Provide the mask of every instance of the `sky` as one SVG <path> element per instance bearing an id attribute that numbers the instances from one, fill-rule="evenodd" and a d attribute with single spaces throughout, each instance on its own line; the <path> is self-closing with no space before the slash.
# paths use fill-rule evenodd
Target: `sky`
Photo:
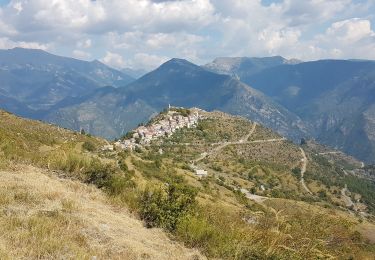
<path id="1" fill-rule="evenodd" d="M 287 58 L 295 58 L 303 60 L 334 59 L 375 59 L 375 0 L 9 0 L 0 0 L 0 49 L 8 49 L 18 47 L 43 49 L 54 54 L 88 60 L 96 59 L 116 68 L 127 68 L 151 70 L 171 58 L 183 58 L 198 64 L 204 64 L 218 57 L 237 57 L 241 56 L 258 57 L 280 55 Z"/>

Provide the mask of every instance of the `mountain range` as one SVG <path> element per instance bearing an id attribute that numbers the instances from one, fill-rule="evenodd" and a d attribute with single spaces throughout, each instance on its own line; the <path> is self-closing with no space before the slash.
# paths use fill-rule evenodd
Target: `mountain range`
<path id="1" fill-rule="evenodd" d="M 42 50 L 38 50 L 18 48 L 8 50 L 0 50 L 0 77 L 1 81 L 0 92 L 0 98 L 7 101 L 2 104 L 2 108 L 28 116 L 38 110 L 47 110 L 60 101 L 67 97 L 73 97 L 80 96 L 92 90 L 108 85 L 117 87 L 125 85 L 134 80 L 131 76 L 111 68 L 98 61 L 89 62 L 53 55 Z M 22 103 L 23 109 L 13 110 L 17 103 Z"/>
<path id="2" fill-rule="evenodd" d="M 241 79 L 246 78 L 268 68 L 275 67 L 282 65 L 289 64 L 297 64 L 303 62 L 296 59 L 286 59 L 280 56 L 274 56 L 272 57 L 264 57 L 260 58 L 256 57 L 223 57 L 217 58 L 213 61 L 203 66 L 206 69 L 216 73 L 230 75 L 236 78 Z"/>
<path id="3" fill-rule="evenodd" d="M 327 60 L 304 62 L 293 59 L 289 60 L 279 56 L 262 58 L 219 58 L 204 66 L 198 66 L 183 59 L 173 59 L 136 80 L 127 74 L 108 67 L 98 61 L 88 62 L 56 56 L 43 51 L 17 48 L 0 52 L 0 107 L 17 114 L 54 123 L 64 127 L 77 130 L 82 129 L 92 134 L 110 138 L 118 138 L 141 123 L 145 122 L 169 105 L 188 107 L 199 107 L 209 111 L 218 110 L 241 116 L 257 121 L 294 141 L 298 141 L 302 138 L 314 138 L 318 141 L 344 151 L 366 162 L 375 163 L 375 62 L 352 60 Z"/>
<path id="4" fill-rule="evenodd" d="M 254 66 L 249 66 L 248 58 L 238 64 L 227 67 L 227 71 L 217 70 L 218 73 L 237 75 L 240 80 L 262 92 L 301 118 L 312 136 L 321 142 L 347 152 L 366 161 L 375 162 L 375 62 L 371 61 L 351 60 L 324 60 L 291 64 L 280 58 L 274 57 L 268 67 L 261 70 L 256 73 L 245 73 L 254 71 Z M 215 62 L 205 66 L 210 68 L 219 67 Z M 231 59 L 227 58 L 224 64 L 230 64 Z M 233 59 L 233 63 L 238 59 Z"/>
<path id="5" fill-rule="evenodd" d="M 76 129 L 80 126 L 86 129 L 91 133 L 113 138 L 125 133 L 132 129 L 141 122 L 146 122 L 155 114 L 165 108 L 170 104 L 174 106 L 197 107 L 208 110 L 219 110 L 257 120 L 269 127 L 278 129 L 280 133 L 291 138 L 297 138 L 305 133 L 301 120 L 296 116 L 260 92 L 229 76 L 213 73 L 182 59 L 172 59 L 155 70 L 136 81 L 122 88 L 107 88 L 78 99 L 73 103 L 64 104 L 49 112 L 44 118 L 51 122 L 61 124 L 68 128 Z"/>

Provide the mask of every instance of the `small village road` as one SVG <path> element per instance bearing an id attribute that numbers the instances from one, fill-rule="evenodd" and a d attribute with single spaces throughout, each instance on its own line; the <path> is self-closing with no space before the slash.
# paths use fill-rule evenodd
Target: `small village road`
<path id="1" fill-rule="evenodd" d="M 301 165 L 301 178 L 300 182 L 301 182 L 303 188 L 310 194 L 312 194 L 312 193 L 305 183 L 304 178 L 304 174 L 306 171 L 308 160 L 304 150 L 301 147 L 300 149 L 301 153 L 303 158 L 301 160 L 302 164 Z"/>

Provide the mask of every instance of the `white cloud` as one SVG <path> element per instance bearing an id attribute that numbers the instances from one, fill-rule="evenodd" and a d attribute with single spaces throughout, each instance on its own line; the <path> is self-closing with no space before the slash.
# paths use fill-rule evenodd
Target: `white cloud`
<path id="1" fill-rule="evenodd" d="M 125 66 L 125 62 L 123 58 L 120 54 L 109 52 L 111 51 L 107 51 L 106 54 L 100 61 L 114 68 L 124 68 Z"/>
<path id="2" fill-rule="evenodd" d="M 19 13 L 22 12 L 23 8 L 23 6 L 21 2 L 15 2 L 12 6 L 17 12 L 17 14 L 21 14 Z"/>
<path id="3" fill-rule="evenodd" d="M 131 68 L 143 68 L 147 70 L 150 70 L 155 68 L 159 66 L 163 63 L 169 60 L 171 58 L 164 56 L 152 55 L 145 53 L 136 53 L 133 58 L 127 65 Z"/>
<path id="4" fill-rule="evenodd" d="M 10 25 L 0 20 L 0 35 L 6 35 L 10 36 L 18 34 L 17 33 L 17 31 Z"/>
<path id="5" fill-rule="evenodd" d="M 113 47 L 117 49 L 123 49 L 135 51 L 154 51 L 166 49 L 183 51 L 188 48 L 199 47 L 200 43 L 204 42 L 205 38 L 199 35 L 184 33 L 146 33 L 139 31 L 129 32 L 123 34 L 119 34 L 114 32 L 110 32 L 107 36 Z"/>
<path id="6" fill-rule="evenodd" d="M 326 35 L 330 36 L 330 38 L 334 38 L 338 40 L 347 42 L 351 43 L 352 42 L 356 42 L 366 37 L 375 36 L 374 32 L 371 29 L 371 21 L 357 18 L 346 20 L 333 23 L 327 30 Z"/>
<path id="7" fill-rule="evenodd" d="M 106 12 L 102 6 L 96 1 L 84 0 L 35 0 L 33 1 L 23 1 L 23 12 L 26 16 L 22 22 L 29 22 L 30 26 L 35 30 L 56 29 L 56 28 L 74 30 L 82 30 L 106 19 Z"/>
<path id="8" fill-rule="evenodd" d="M 82 48 L 86 49 L 91 47 L 92 46 L 92 42 L 91 39 L 85 39 L 87 40 L 78 41 L 76 45 L 78 48 Z"/>
<path id="9" fill-rule="evenodd" d="M 143 66 L 150 68 L 171 57 L 186 58 L 198 63 L 204 63 L 218 56 L 257 56 L 280 55 L 305 59 L 313 59 L 329 57 L 356 58 L 371 57 L 363 55 L 365 51 L 373 53 L 374 37 L 370 22 L 374 22 L 375 0 L 289 0 L 277 1 L 266 6 L 262 4 L 262 0 L 136 0 L 12 0 L 9 4 L 0 8 L 0 35 L 3 39 L 3 46 L 17 45 L 49 47 L 54 46 L 54 50 L 61 54 L 71 53 L 77 58 L 99 58 L 114 67 L 133 66 Z"/>
<path id="10" fill-rule="evenodd" d="M 157 33 L 155 34 L 151 34 L 147 36 L 146 43 L 149 48 L 155 49 L 168 48 L 173 47 L 181 49 L 203 41 L 203 37 L 197 35 L 191 34 L 181 33 L 175 34 Z"/>
<path id="11" fill-rule="evenodd" d="M 284 19 L 287 19 L 289 24 L 293 26 L 309 24 L 314 23 L 321 23 L 325 21 L 329 20 L 337 14 L 341 12 L 346 9 L 350 9 L 352 1 L 350 0 L 313 0 L 309 1 L 293 0 L 285 0 L 283 4 L 281 5 Z"/>
<path id="12" fill-rule="evenodd" d="M 265 49 L 269 54 L 273 55 L 277 55 L 283 48 L 287 49 L 294 45 L 298 44 L 299 38 L 301 34 L 302 33 L 298 30 L 292 29 L 288 29 L 274 30 L 267 28 L 259 33 L 258 37 L 258 41 L 259 40 L 264 43 L 263 45 Z"/>
<path id="13" fill-rule="evenodd" d="M 114 53 L 107 50 L 106 54 L 100 61 L 112 67 L 119 69 L 126 68 L 130 68 L 134 69 L 141 68 L 146 70 L 150 70 L 154 69 L 159 66 L 171 58 L 165 56 L 161 56 L 145 53 L 136 53 L 130 58 L 125 60 L 123 56 L 117 53 Z"/>
<path id="14" fill-rule="evenodd" d="M 0 36 L 9 35 L 15 35 L 17 32 L 13 25 L 5 20 L 4 17 L 4 13 L 2 9 L 0 7 Z"/>
<path id="15" fill-rule="evenodd" d="M 214 8 L 209 0 L 187 0 L 160 2 L 156 3 L 148 0 L 126 0 L 124 1 L 101 1 L 104 8 L 111 11 L 111 16 L 108 20 L 108 23 L 119 32 L 123 30 L 140 30 L 154 32 L 169 32 L 200 28 L 205 26 L 214 20 Z"/>
<path id="16" fill-rule="evenodd" d="M 338 58 L 352 58 L 375 59 L 375 33 L 371 27 L 371 21 L 357 18 L 353 18 L 333 23 L 324 34 L 318 35 L 315 37 L 314 44 L 323 50 L 319 58 L 327 57 Z"/>
<path id="17" fill-rule="evenodd" d="M 87 52 L 80 50 L 74 50 L 72 53 L 74 57 L 79 59 L 88 60 L 91 58 L 91 54 Z"/>
<path id="18" fill-rule="evenodd" d="M 50 46 L 49 44 L 43 44 L 36 42 L 15 41 L 13 41 L 6 37 L 0 37 L 0 49 L 9 49 L 17 47 L 27 48 L 34 49 L 38 49 L 47 50 L 51 47 Z"/>
<path id="19" fill-rule="evenodd" d="M 91 32 L 102 33 L 109 30 L 115 30 L 121 32 L 131 30 L 162 31 L 178 31 L 185 28 L 195 29 L 207 25 L 212 21 L 214 8 L 211 4 L 209 0 L 186 0 L 155 3 L 148 0 L 98 0 L 94 1 L 90 0 L 34 0 L 32 1 L 22 0 L 13 1 L 5 9 L 7 14 L 6 18 L 14 22 L 20 31 L 32 29 L 36 31 L 41 30 L 51 30 L 56 29 L 77 30 L 87 32 Z M 22 12 L 22 16 L 18 15 Z"/>
<path id="20" fill-rule="evenodd" d="M 165 61 L 169 57 L 179 57 L 188 59 L 194 62 L 201 62 L 200 57 L 200 50 L 203 51 L 202 46 L 207 39 L 199 35 L 184 33 L 146 33 L 138 31 L 134 32 L 131 32 L 120 34 L 113 32 L 107 34 L 109 45 L 118 52 L 123 52 L 137 54 L 148 54 L 149 61 L 157 61 L 145 66 L 149 69 L 153 69 L 154 64 L 160 65 L 160 60 Z M 135 62 L 134 63 L 127 65 L 133 67 L 145 63 Z"/>

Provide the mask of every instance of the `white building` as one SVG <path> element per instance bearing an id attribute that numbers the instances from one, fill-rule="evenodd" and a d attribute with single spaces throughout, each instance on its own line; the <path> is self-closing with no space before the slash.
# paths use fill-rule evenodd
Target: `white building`
<path id="1" fill-rule="evenodd" d="M 196 175 L 200 177 L 204 177 L 208 175 L 208 172 L 204 170 L 198 169 L 196 169 Z"/>
<path id="2" fill-rule="evenodd" d="M 189 128 L 191 127 L 195 127 L 200 117 L 197 111 L 193 113 L 186 117 L 176 113 L 175 111 L 169 111 L 167 115 L 162 119 L 155 123 L 151 125 L 144 126 L 140 126 L 136 129 L 135 129 L 131 139 L 129 139 L 117 142 L 115 145 L 123 149 L 128 149 L 133 150 L 137 145 L 138 147 L 137 140 L 141 144 L 146 145 L 156 138 L 164 136 L 169 136 L 177 130 L 185 127 Z M 199 174 L 208 175 L 202 172 Z"/>

